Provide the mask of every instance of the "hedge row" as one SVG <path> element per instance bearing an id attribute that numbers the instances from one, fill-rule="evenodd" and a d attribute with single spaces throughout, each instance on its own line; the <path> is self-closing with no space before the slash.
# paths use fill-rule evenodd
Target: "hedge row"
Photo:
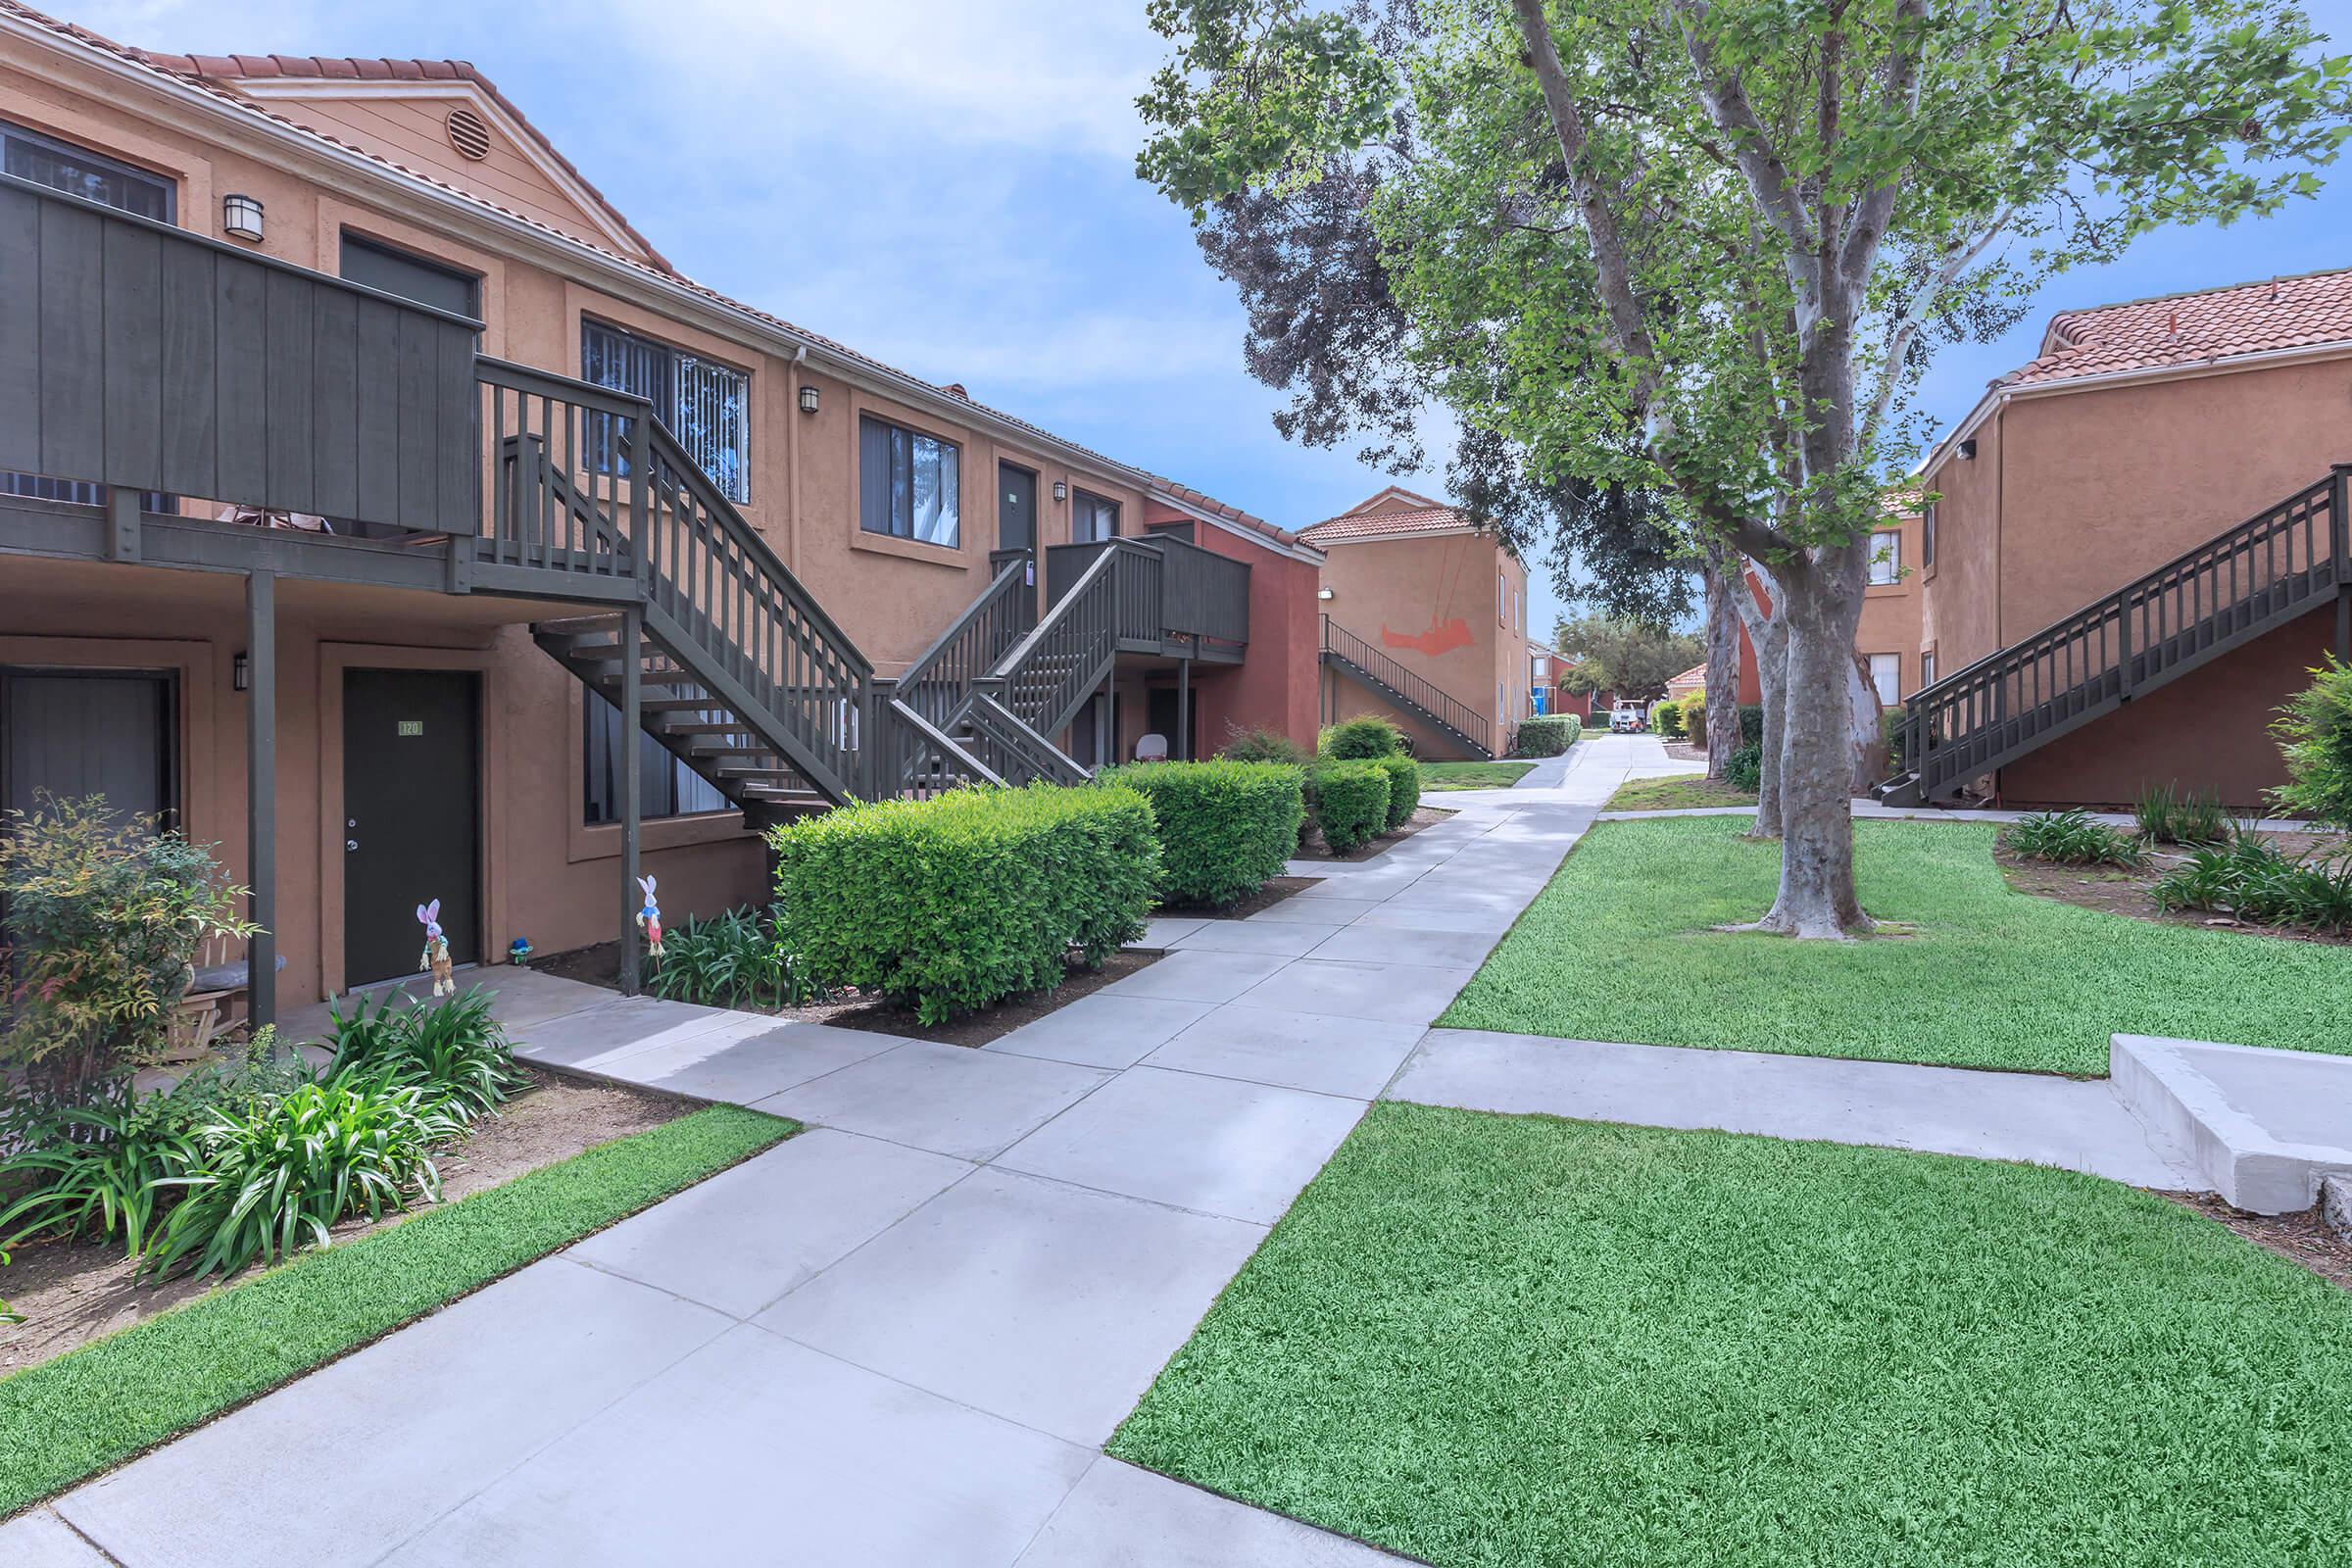
<path id="1" fill-rule="evenodd" d="M 957 790 L 926 801 L 897 800 L 850 806 L 771 829 L 783 939 L 813 982 L 824 987 L 858 986 L 913 1007 L 926 1024 L 1062 980 L 1070 951 L 1095 967 L 1141 933 L 1162 872 L 1151 803 L 1135 789 L 1113 784 L 1101 787 Z"/>
<path id="2" fill-rule="evenodd" d="M 1297 845 L 1304 812 L 1304 770 L 1292 764 L 1224 760 L 1137 763 L 1104 771 L 1100 781 L 1132 788 L 1151 802 L 1160 850 L 1161 901 L 1221 906 L 1250 896 L 1268 879 L 1280 875 Z"/>
<path id="3" fill-rule="evenodd" d="M 1547 758 L 1565 753 L 1581 735 L 1582 722 L 1576 714 L 1546 714 L 1533 716 L 1521 721 L 1517 728 L 1514 755 L 1521 758 Z"/>
<path id="4" fill-rule="evenodd" d="M 1402 827 L 1418 807 L 1421 785 L 1420 765 L 1410 757 L 1396 755 L 1374 760 L 1388 776 L 1389 792 L 1384 831 L 1393 832 Z"/>
<path id="5" fill-rule="evenodd" d="M 1388 830 L 1392 776 L 1381 760 L 1329 759 L 1317 764 L 1309 775 L 1316 819 L 1329 850 L 1343 856 Z"/>

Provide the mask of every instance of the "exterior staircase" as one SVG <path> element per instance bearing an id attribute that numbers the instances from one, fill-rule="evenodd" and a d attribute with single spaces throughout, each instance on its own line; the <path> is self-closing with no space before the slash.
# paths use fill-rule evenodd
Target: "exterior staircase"
<path id="1" fill-rule="evenodd" d="M 2312 485 L 2042 630 L 1922 689 L 1907 704 L 1894 741 L 1895 772 L 1873 792 L 1892 806 L 1950 801 L 1970 783 L 2329 602 L 2352 607 L 2352 529 L 2347 526 L 2347 481 L 2352 466 L 2340 466 Z"/>
<path id="2" fill-rule="evenodd" d="M 1326 615 L 1322 616 L 1321 663 L 1355 681 L 1457 742 L 1476 760 L 1493 760 L 1490 739 L 1493 731 L 1489 718 L 1428 682 Z"/>

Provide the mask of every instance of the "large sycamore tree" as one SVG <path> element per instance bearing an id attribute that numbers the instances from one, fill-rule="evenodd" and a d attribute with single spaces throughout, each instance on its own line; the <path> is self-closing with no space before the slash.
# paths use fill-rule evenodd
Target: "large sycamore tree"
<path id="1" fill-rule="evenodd" d="M 1918 455 L 1922 416 L 1906 401 L 1935 349 L 2008 309 L 2050 273 L 2111 255 L 2155 225 L 2231 220 L 2310 193 L 2346 133 L 2347 63 L 2319 57 L 2309 21 L 2292 5 L 2244 0 L 1396 0 L 1334 10 L 1313 0 L 1149 0 L 1148 14 L 1174 53 L 1140 104 L 1153 130 L 1140 172 L 1207 225 L 1222 203 L 1293 196 L 1379 148 L 1386 172 L 1365 198 L 1387 281 L 1411 327 L 1398 350 L 1464 425 L 1511 446 L 1537 480 L 1663 497 L 1693 553 L 1734 552 L 1769 574 L 1785 645 L 1776 769 L 1784 843 L 1780 891 L 1760 929 L 1834 938 L 1869 928 L 1853 883 L 1850 813 L 1852 651 L 1882 489 Z"/>

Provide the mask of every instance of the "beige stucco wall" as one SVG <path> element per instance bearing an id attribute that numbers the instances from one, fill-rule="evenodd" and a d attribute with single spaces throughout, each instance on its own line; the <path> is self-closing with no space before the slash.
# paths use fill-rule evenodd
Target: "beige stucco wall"
<path id="1" fill-rule="evenodd" d="M 1921 523 L 1917 515 L 1907 515 L 1883 522 L 1878 531 L 1898 533 L 1901 575 L 1890 585 L 1867 587 L 1855 640 L 1856 650 L 1864 655 L 1896 654 L 1900 659 L 1900 697 L 1909 698 L 1922 684 L 1922 650 L 1926 646 L 1922 617 L 1923 593 L 1920 572 Z"/>
<path id="2" fill-rule="evenodd" d="M 1322 605 L 1329 618 L 1489 720 L 1489 747 L 1499 753 L 1507 743 L 1510 726 L 1525 708 L 1525 572 L 1493 538 L 1465 530 L 1452 533 L 1329 544 L 1320 582 L 1333 596 Z M 1353 681 L 1326 670 L 1324 681 L 1327 719 L 1377 711 L 1403 723 L 1427 755 L 1444 756 L 1459 747 Z"/>

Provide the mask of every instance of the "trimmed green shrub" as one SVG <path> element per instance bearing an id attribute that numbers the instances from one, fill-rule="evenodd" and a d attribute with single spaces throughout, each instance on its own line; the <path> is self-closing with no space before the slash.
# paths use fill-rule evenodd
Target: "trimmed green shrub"
<path id="1" fill-rule="evenodd" d="M 2289 782 L 2273 793 L 2279 811 L 2336 827 L 2352 827 L 2352 668 L 2329 654 L 2321 667 L 2314 669 L 2315 683 L 2285 704 L 2272 729 L 2279 737 Z"/>
<path id="2" fill-rule="evenodd" d="M 1376 715 L 1364 715 L 1347 720 L 1324 730 L 1319 741 L 1319 752 L 1324 757 L 1335 760 L 1363 760 L 1398 754 L 1406 750 L 1401 733 L 1392 721 Z"/>
<path id="3" fill-rule="evenodd" d="M 2032 813 L 2009 825 L 1998 837 L 2002 846 L 2019 855 L 2059 864 L 2109 864 L 2134 868 L 2143 862 L 2146 855 L 2136 836 L 2092 820 L 2085 809 L 2078 808 L 2063 811 Z"/>
<path id="4" fill-rule="evenodd" d="M 1167 901 L 1222 906 L 1248 897 L 1278 874 L 1295 849 L 1305 812 L 1302 768 L 1285 763 L 1223 760 L 1136 763 L 1103 771 L 1098 781 L 1129 787 L 1151 801 L 1160 854 L 1160 897 Z M 1410 759 L 1392 759 L 1406 768 L 1418 770 Z"/>
<path id="5" fill-rule="evenodd" d="M 1281 731 L 1266 727 L 1245 728 L 1228 721 L 1228 742 L 1217 755 L 1226 760 L 1244 762 L 1280 763 L 1302 767 L 1311 765 L 1313 754 Z"/>
<path id="6" fill-rule="evenodd" d="M 1705 694 L 1700 693 L 1685 700 L 1681 710 L 1681 721 L 1685 737 L 1692 746 L 1703 747 L 1707 744 Z"/>
<path id="7" fill-rule="evenodd" d="M 1111 784 L 1069 788 L 1038 784 L 1027 788 L 956 790 L 925 801 L 896 800 L 850 806 L 770 830 L 786 948 L 810 982 L 828 988 L 856 985 L 912 1006 L 927 1024 L 1062 980 L 1072 949 L 1092 968 L 1142 933 L 1161 868 L 1150 803 L 1135 790 Z"/>
<path id="8" fill-rule="evenodd" d="M 1679 740 L 1684 738 L 1685 732 L 1682 713 L 1682 703 L 1678 700 L 1669 699 L 1653 704 L 1649 710 L 1651 730 L 1664 740 Z"/>
<path id="9" fill-rule="evenodd" d="M 1760 790 L 1761 778 L 1762 749 L 1759 743 L 1746 743 L 1734 750 L 1725 763 L 1724 782 L 1734 789 L 1752 793 Z"/>
<path id="10" fill-rule="evenodd" d="M 1319 763 L 1312 771 L 1316 821 L 1331 852 L 1346 855 L 1387 829 L 1390 784 L 1389 772 L 1375 760 L 1333 760 Z"/>
<path id="11" fill-rule="evenodd" d="M 1575 714 L 1546 714 L 1533 716 L 1521 721 L 1516 731 L 1513 755 L 1520 758 L 1544 758 L 1561 755 L 1581 736 L 1582 722 Z"/>
<path id="12" fill-rule="evenodd" d="M 1420 764 L 1409 757 L 1394 756 L 1373 760 L 1388 775 L 1390 786 L 1385 831 L 1394 832 L 1404 825 L 1418 806 L 1421 784 Z"/>

